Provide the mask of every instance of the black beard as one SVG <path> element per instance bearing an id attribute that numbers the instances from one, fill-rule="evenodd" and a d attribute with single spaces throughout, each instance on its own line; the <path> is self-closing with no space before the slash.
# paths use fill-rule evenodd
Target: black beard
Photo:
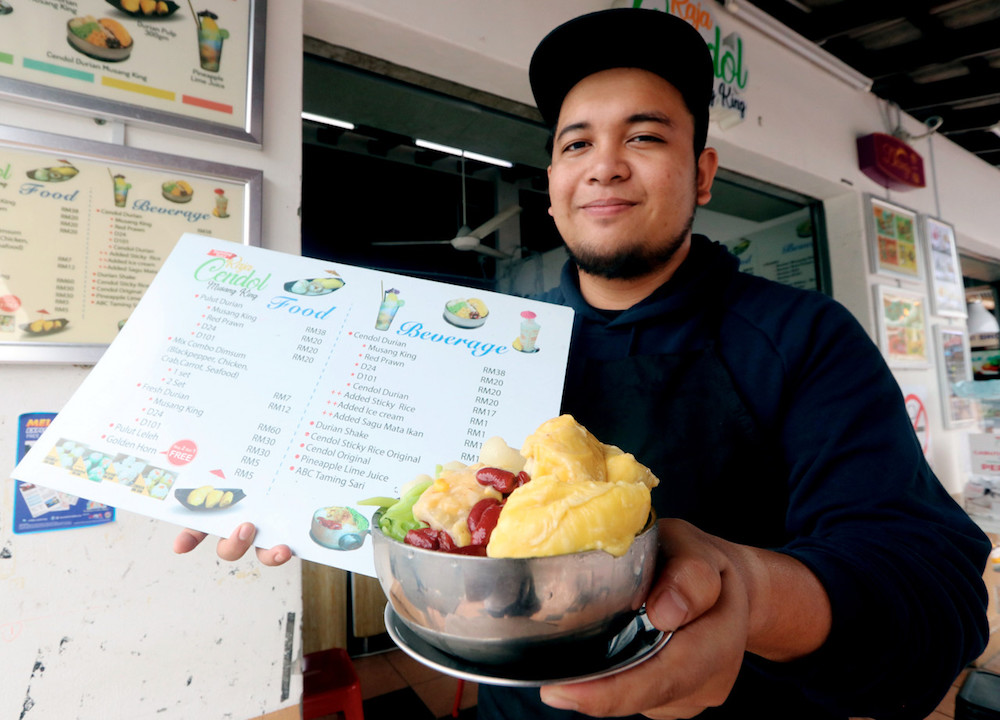
<path id="1" fill-rule="evenodd" d="M 682 231 L 662 247 L 651 249 L 640 247 L 628 247 L 616 249 L 611 255 L 585 251 L 575 252 L 566 246 L 570 257 L 580 270 L 589 275 L 606 279 L 632 279 L 644 276 L 659 270 L 671 260 L 691 231 L 694 219 L 694 210 L 691 214 Z"/>

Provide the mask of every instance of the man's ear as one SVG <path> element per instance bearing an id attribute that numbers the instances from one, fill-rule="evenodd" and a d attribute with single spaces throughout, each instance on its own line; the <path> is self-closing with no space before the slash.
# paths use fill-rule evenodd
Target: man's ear
<path id="1" fill-rule="evenodd" d="M 702 151 L 697 161 L 696 196 L 697 205 L 701 206 L 706 204 L 712 199 L 711 191 L 715 176 L 719 166 L 719 160 L 718 155 L 715 149 L 708 147 Z"/>

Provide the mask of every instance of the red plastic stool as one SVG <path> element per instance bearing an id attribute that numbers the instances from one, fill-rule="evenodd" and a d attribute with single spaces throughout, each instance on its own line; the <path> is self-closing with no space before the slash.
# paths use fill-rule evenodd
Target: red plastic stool
<path id="1" fill-rule="evenodd" d="M 346 720 L 363 720 L 363 708 L 360 681 L 349 656 L 343 648 L 333 648 L 304 655 L 302 668 L 303 674 L 302 720 L 310 720 L 343 711 Z"/>

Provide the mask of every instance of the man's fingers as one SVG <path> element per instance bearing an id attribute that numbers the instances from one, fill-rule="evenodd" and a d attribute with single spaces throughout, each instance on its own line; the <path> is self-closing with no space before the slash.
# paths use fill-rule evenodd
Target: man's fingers
<path id="1" fill-rule="evenodd" d="M 255 526 L 251 523 L 242 523 L 228 538 L 220 539 L 217 548 L 217 553 L 222 560 L 233 561 L 240 559 L 252 545 L 256 532 Z"/>
<path id="2" fill-rule="evenodd" d="M 239 525 L 230 536 L 219 540 L 217 548 L 217 554 L 221 559 L 232 562 L 241 559 L 253 545 L 256 534 L 256 527 L 250 522 Z M 256 556 L 261 563 L 267 566 L 280 566 L 292 558 L 292 550 L 286 545 L 277 545 L 272 548 L 256 548 Z M 180 554 L 189 552 L 197 547 L 208 534 L 190 529 L 184 529 L 176 536 L 173 546 L 174 552 Z"/>
<path id="3" fill-rule="evenodd" d="M 178 554 L 182 554 L 187 553 L 196 548 L 206 537 L 207 533 L 197 531 L 190 529 L 183 529 L 175 538 L 173 545 L 173 551 Z"/>
<path id="4" fill-rule="evenodd" d="M 291 549 L 286 545 L 278 545 L 270 549 L 256 548 L 256 554 L 259 561 L 264 565 L 273 567 L 282 565 L 292 557 Z"/>
<path id="5" fill-rule="evenodd" d="M 646 607 L 649 618 L 655 627 L 666 630 L 677 629 L 695 620 L 717 603 L 722 589 L 722 573 L 728 562 L 709 541 L 709 537 L 686 522 L 664 520 L 659 523 L 661 549 L 665 562 L 646 600 Z"/>

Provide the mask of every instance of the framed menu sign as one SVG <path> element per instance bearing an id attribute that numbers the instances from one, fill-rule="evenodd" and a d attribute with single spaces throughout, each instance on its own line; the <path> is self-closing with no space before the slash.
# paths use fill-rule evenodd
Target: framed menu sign
<path id="1" fill-rule="evenodd" d="M 943 405 L 945 425 L 948 429 L 974 424 L 977 418 L 974 398 L 959 396 L 955 389 L 956 383 L 971 382 L 972 376 L 968 334 L 965 328 L 935 325 L 936 355 L 941 397 Z"/>
<path id="2" fill-rule="evenodd" d="M 227 137 L 260 145 L 261 135 L 266 0 L 24 0 L 4 0 L 0 5 L 0 97 L 161 125 Z"/>
<path id="3" fill-rule="evenodd" d="M 934 313 L 938 315 L 965 318 L 967 314 L 965 292 L 960 263 L 958 256 L 954 228 L 948 223 L 940 219 L 928 216 L 923 217 L 926 242 L 927 258 L 929 272 L 930 296 Z"/>
<path id="4" fill-rule="evenodd" d="M 896 368 L 918 368 L 929 367 L 931 363 L 928 339 L 927 320 L 927 300 L 921 293 L 888 286 L 876 285 L 875 292 L 879 345 L 889 366 Z"/>
<path id="5" fill-rule="evenodd" d="M 0 128 L 0 362 L 33 362 L 94 363 L 115 337 L 177 241 L 187 231 L 249 245 L 259 245 L 262 172 L 253 170 L 46 134 Z"/>
<path id="6" fill-rule="evenodd" d="M 873 269 L 874 273 L 912 280 L 922 280 L 924 259 L 920 246 L 920 231 L 917 213 L 904 207 L 870 195 L 866 195 L 866 221 Z"/>

